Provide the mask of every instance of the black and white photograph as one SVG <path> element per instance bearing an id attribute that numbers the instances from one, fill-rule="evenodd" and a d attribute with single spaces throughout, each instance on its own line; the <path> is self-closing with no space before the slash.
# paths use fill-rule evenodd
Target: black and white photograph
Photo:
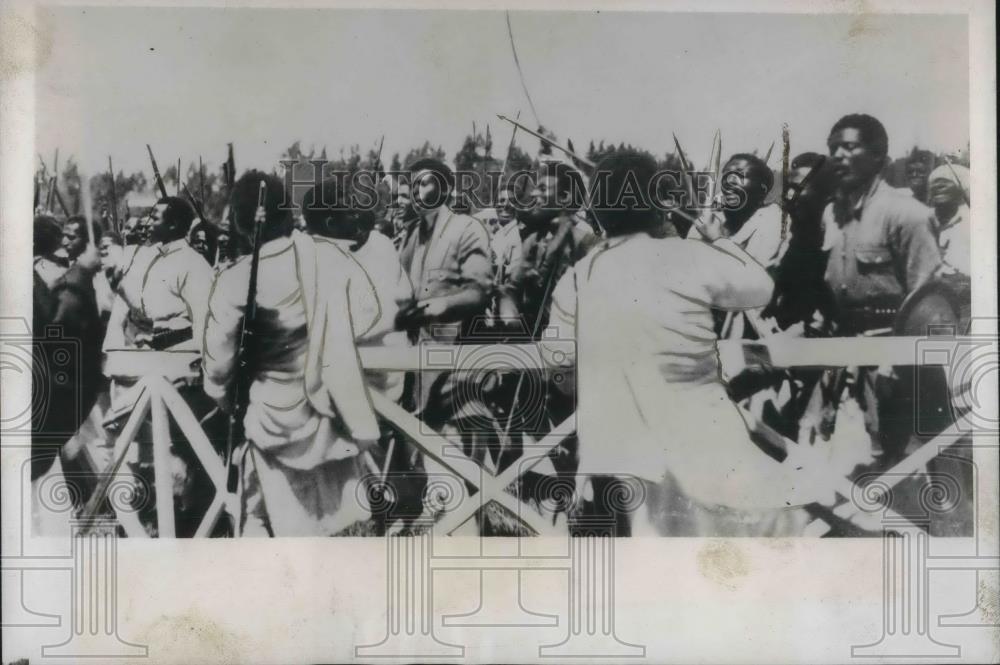
<path id="1" fill-rule="evenodd" d="M 520 631 L 549 615 L 524 609 L 548 563 L 495 563 L 556 542 L 567 552 L 569 639 L 526 657 L 715 659 L 719 651 L 659 651 L 643 624 L 614 617 L 632 598 L 615 586 L 614 550 L 697 545 L 700 578 L 737 594 L 748 569 L 741 548 L 857 547 L 886 558 L 897 548 L 973 547 L 972 554 L 872 571 L 871 603 L 918 609 L 899 634 L 929 636 L 929 611 L 916 596 L 888 602 L 895 584 L 947 584 L 947 569 L 974 589 L 974 645 L 946 656 L 959 663 L 997 648 L 997 408 L 995 51 L 975 51 L 983 25 L 996 30 L 992 2 L 953 3 L 755 3 L 707 5 L 418 7 L 56 4 L 11 9 L 4 21 L 4 85 L 4 105 L 27 116 L 17 133 L 5 127 L 3 214 L 4 293 L 13 293 L 2 318 L 4 477 L 19 508 L 3 546 L 23 614 L 38 564 L 14 565 L 35 539 L 62 543 L 105 574 L 131 557 L 133 540 L 184 554 L 204 539 L 238 555 L 262 547 L 358 547 L 388 567 L 368 590 L 386 601 L 387 642 L 347 635 L 330 658 L 500 662 L 499 651 L 481 651 L 440 636 L 449 627 L 491 625 L 484 603 L 495 595 L 521 609 Z M 124 652 L 74 652 L 64 645 L 5 652 L 3 663 L 98 655 L 177 663 L 168 632 L 120 633 L 107 606 L 97 612 Z M 480 609 L 436 618 L 436 604 L 407 595 L 458 571 L 478 576 Z M 937 656 L 860 638 L 841 651 L 786 651 L 781 662 Z M 274 657 L 222 650 L 179 652 L 213 662 L 267 662 Z M 448 543 L 474 544 L 482 567 L 447 557 Z M 416 635 L 433 646 L 408 652 L 392 640 Z M 137 588 L 111 579 L 117 606 Z M 573 640 L 580 629 L 614 648 Z M 895 620 L 872 608 L 872 625 Z"/>

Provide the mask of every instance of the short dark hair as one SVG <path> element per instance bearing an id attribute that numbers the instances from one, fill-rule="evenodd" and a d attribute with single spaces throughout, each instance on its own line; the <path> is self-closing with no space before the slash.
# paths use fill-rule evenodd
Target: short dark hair
<path id="1" fill-rule="evenodd" d="M 568 193 L 574 196 L 571 205 L 575 208 L 582 207 L 585 203 L 584 197 L 587 192 L 581 175 L 577 169 L 564 162 L 558 161 L 547 161 L 539 165 L 538 178 L 551 177 L 556 180 L 557 195 L 562 196 Z"/>
<path id="2" fill-rule="evenodd" d="M 215 225 L 207 221 L 203 220 L 191 227 L 189 234 L 189 241 L 194 239 L 195 234 L 199 232 L 204 232 L 210 255 L 214 257 L 217 248 L 219 231 Z"/>
<path id="3" fill-rule="evenodd" d="M 291 198 L 286 196 L 285 184 L 278 176 L 255 170 L 249 170 L 242 175 L 233 186 L 230 201 L 230 214 L 233 227 L 230 231 L 231 242 L 236 235 L 248 241 L 252 237 L 261 181 L 266 187 L 264 206 L 265 212 L 265 222 L 261 234 L 262 241 L 266 241 L 290 235 L 295 226 L 291 210 L 283 204 Z M 241 249 L 247 249 L 244 245 Z"/>
<path id="4" fill-rule="evenodd" d="M 62 230 L 58 222 L 54 217 L 46 215 L 39 215 L 34 218 L 33 233 L 33 252 L 34 256 L 46 256 L 53 253 L 60 247 L 62 236 Z"/>
<path id="5" fill-rule="evenodd" d="M 906 166 L 916 163 L 921 163 L 925 165 L 930 169 L 933 169 L 935 164 L 936 158 L 932 151 L 914 148 L 907 157 L 905 162 Z"/>
<path id="6" fill-rule="evenodd" d="M 360 228 L 369 230 L 374 227 L 375 217 L 371 210 L 360 206 L 352 186 L 352 180 L 331 177 L 324 180 L 305 193 L 302 203 L 302 211 L 308 228 L 311 233 L 333 237 L 351 237 Z"/>
<path id="7" fill-rule="evenodd" d="M 438 159 L 428 157 L 419 159 L 410 164 L 407 170 L 411 179 L 413 175 L 422 170 L 427 170 L 437 174 L 443 179 L 448 186 L 448 190 L 453 190 L 455 186 L 455 177 L 453 171 L 442 161 Z"/>
<path id="8" fill-rule="evenodd" d="M 174 196 L 161 197 L 157 202 L 157 205 L 164 204 L 167 206 L 163 214 L 165 220 L 170 222 L 175 228 L 179 236 L 187 235 L 191 227 L 193 221 L 196 215 L 194 209 L 188 201 L 180 197 Z"/>
<path id="9" fill-rule="evenodd" d="M 888 137 L 884 126 L 879 120 L 869 114 L 848 114 L 839 119 L 830 130 L 830 135 L 848 128 L 858 130 L 863 142 L 867 146 L 880 157 L 886 157 L 888 153 Z"/>
<path id="10" fill-rule="evenodd" d="M 650 199 L 651 184 L 656 179 L 657 167 L 655 159 L 647 153 L 631 149 L 615 151 L 601 160 L 596 168 L 599 186 L 606 189 L 597 198 L 601 203 L 593 210 L 608 238 L 634 232 L 654 230 L 664 221 L 661 212 Z M 628 202 L 621 200 L 626 183 L 634 183 L 638 186 L 637 200 L 629 198 Z"/>
<path id="11" fill-rule="evenodd" d="M 66 220 L 65 225 L 78 224 L 85 235 L 89 234 L 89 229 L 91 227 L 84 216 L 80 215 L 73 215 Z M 92 226 L 94 234 L 93 242 L 95 245 L 100 241 L 102 234 L 102 230 L 99 224 L 96 223 Z"/>
<path id="12" fill-rule="evenodd" d="M 726 163 L 736 160 L 746 161 L 749 166 L 748 170 L 751 176 L 762 184 L 764 188 L 764 196 L 771 190 L 774 184 L 774 174 L 762 159 L 755 155 L 750 153 L 736 153 L 729 158 Z"/>

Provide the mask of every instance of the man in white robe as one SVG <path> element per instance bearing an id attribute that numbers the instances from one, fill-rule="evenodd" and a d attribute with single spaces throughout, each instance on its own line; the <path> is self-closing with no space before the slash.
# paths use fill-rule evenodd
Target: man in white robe
<path id="1" fill-rule="evenodd" d="M 333 240 L 296 231 L 290 211 L 282 206 L 284 191 L 280 179 L 252 171 L 237 181 L 233 196 L 235 228 L 247 241 L 254 220 L 260 180 L 267 186 L 256 298 L 257 314 L 250 326 L 255 339 L 249 365 L 249 402 L 243 422 L 247 444 L 241 460 L 242 534 L 247 535 L 293 536 L 331 536 L 369 516 L 358 481 L 367 473 L 364 454 L 379 439 L 379 429 L 368 397 L 365 376 L 357 355 L 356 340 L 379 339 L 392 329 L 395 310 L 393 303 L 380 301 L 374 284 L 355 258 Z M 237 344 L 246 303 L 251 259 L 246 255 L 218 274 L 211 296 L 204 343 L 205 392 L 228 408 L 237 369 Z"/>
<path id="2" fill-rule="evenodd" d="M 687 535 L 789 535 L 805 524 L 804 511 L 791 509 L 824 496 L 823 484 L 790 454 L 783 464 L 770 457 L 751 442 L 738 408 L 731 402 L 722 383 L 711 309 L 736 311 L 765 306 L 774 287 L 765 269 L 722 232 L 722 220 L 714 215 L 698 224 L 704 239 L 654 238 L 647 233 L 660 225 L 659 214 L 647 200 L 625 208 L 596 210 L 608 238 L 564 274 L 554 291 L 549 333 L 540 341 L 552 366 L 576 366 L 578 399 L 576 420 L 580 446 L 580 475 L 612 474 L 624 477 L 642 506 L 632 515 L 632 534 Z M 609 201 L 613 201 L 631 171 L 644 189 L 657 169 L 652 159 L 631 151 L 606 158 L 597 171 L 608 171 Z"/>

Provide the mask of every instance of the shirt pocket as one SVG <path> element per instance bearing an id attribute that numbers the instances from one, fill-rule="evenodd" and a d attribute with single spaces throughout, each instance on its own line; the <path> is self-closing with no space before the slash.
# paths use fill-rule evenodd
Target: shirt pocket
<path id="1" fill-rule="evenodd" d="M 891 274 L 892 268 L 892 252 L 888 246 L 880 244 L 862 244 L 857 247 L 855 254 L 858 272 L 862 275 L 872 275 Z"/>

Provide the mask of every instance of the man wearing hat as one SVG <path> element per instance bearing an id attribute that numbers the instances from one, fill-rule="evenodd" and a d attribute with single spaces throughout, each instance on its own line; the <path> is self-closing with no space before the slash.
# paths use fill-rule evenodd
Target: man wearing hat
<path id="1" fill-rule="evenodd" d="M 929 179 L 929 202 L 934 208 L 934 220 L 943 260 L 947 267 L 964 275 L 971 275 L 970 172 L 966 167 L 948 163 L 940 166 L 931 172 Z"/>

